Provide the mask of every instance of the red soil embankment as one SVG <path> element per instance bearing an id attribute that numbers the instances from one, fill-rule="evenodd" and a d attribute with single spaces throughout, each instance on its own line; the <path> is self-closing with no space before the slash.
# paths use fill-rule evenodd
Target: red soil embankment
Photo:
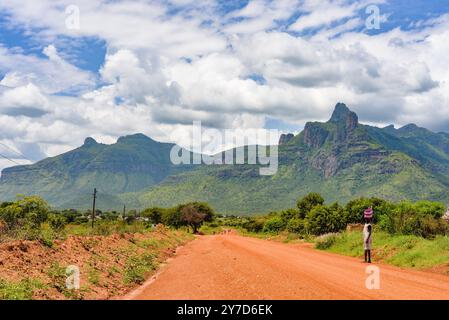
<path id="1" fill-rule="evenodd" d="M 12 283 L 18 283 L 24 279 L 36 280 L 43 285 L 34 291 L 33 299 L 108 299 L 125 294 L 137 283 L 127 283 L 125 277 L 126 269 L 129 265 L 129 259 L 147 253 L 156 254 L 155 263 L 162 262 L 175 253 L 177 247 L 187 241 L 186 233 L 170 231 L 162 227 L 150 232 L 131 234 L 117 234 L 109 236 L 94 236 L 90 237 L 70 236 L 64 241 L 55 241 L 53 247 L 45 246 L 38 241 L 13 241 L 0 244 L 0 279 Z M 80 271 L 80 282 L 81 290 L 74 292 L 65 290 L 65 268 L 70 265 L 78 266 Z"/>

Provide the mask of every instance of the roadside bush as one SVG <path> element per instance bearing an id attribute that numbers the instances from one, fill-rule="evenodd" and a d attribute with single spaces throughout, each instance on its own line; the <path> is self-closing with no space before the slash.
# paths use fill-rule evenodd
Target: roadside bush
<path id="1" fill-rule="evenodd" d="M 287 225 L 287 230 L 290 232 L 298 234 L 303 234 L 305 231 L 305 223 L 304 219 L 296 218 L 294 218 L 290 220 Z"/>
<path id="2" fill-rule="evenodd" d="M 242 224 L 242 227 L 245 229 L 249 232 L 254 232 L 256 233 L 261 232 L 263 231 L 266 219 L 264 218 L 250 218 Z"/>
<path id="3" fill-rule="evenodd" d="M 294 209 L 288 209 L 280 212 L 279 215 L 282 219 L 286 225 L 287 225 L 290 220 L 298 217 L 299 213 L 298 210 Z"/>
<path id="4" fill-rule="evenodd" d="M 182 226 L 181 216 L 182 216 L 181 212 L 175 208 L 170 208 L 172 209 L 166 209 L 162 216 L 161 221 L 164 225 L 173 227 L 178 228 Z"/>
<path id="5" fill-rule="evenodd" d="M 430 216 L 435 219 L 439 219 L 442 218 L 446 211 L 446 206 L 442 203 L 423 200 L 424 201 L 419 201 L 414 204 L 414 208 L 417 214 L 421 216 Z"/>
<path id="6" fill-rule="evenodd" d="M 342 210 L 337 210 L 321 205 L 319 205 L 313 209 L 306 217 L 306 227 L 308 232 L 314 235 L 319 235 L 327 233 L 337 232 L 345 228 L 346 225 L 344 220 L 340 214 Z"/>
<path id="7" fill-rule="evenodd" d="M 286 225 L 284 221 L 281 217 L 277 216 L 273 216 L 275 217 L 272 217 L 265 222 L 263 230 L 264 232 L 268 232 L 275 233 L 281 231 L 285 229 Z"/>
<path id="8" fill-rule="evenodd" d="M 379 225 L 381 229 L 391 234 L 400 234 L 421 236 L 425 238 L 431 238 L 439 234 L 445 234 L 447 231 L 447 223 L 441 218 L 444 213 L 444 205 L 427 201 L 421 201 L 414 203 L 408 201 L 404 201 L 396 205 L 396 206 L 393 210 L 385 214 L 380 217 Z"/>
<path id="9" fill-rule="evenodd" d="M 316 207 L 324 204 L 324 198 L 318 193 L 310 193 L 304 197 L 297 202 L 298 214 L 300 218 L 305 218 L 308 213 L 314 208 Z"/>
<path id="10" fill-rule="evenodd" d="M 61 233 L 64 229 L 67 223 L 67 221 L 65 217 L 59 214 L 51 214 L 49 217 L 48 222 L 51 229 L 56 233 Z"/>
<path id="11" fill-rule="evenodd" d="M 338 234 L 334 233 L 329 233 L 331 234 L 326 234 L 316 238 L 315 244 L 315 248 L 319 249 L 320 250 L 324 250 L 328 249 L 334 245 L 337 242 Z"/>
<path id="12" fill-rule="evenodd" d="M 149 208 L 145 210 L 142 212 L 142 216 L 148 218 L 151 223 L 156 225 L 162 222 L 162 217 L 166 209 L 155 207 L 153 208 Z"/>
<path id="13" fill-rule="evenodd" d="M 78 219 L 82 218 L 82 215 L 77 210 L 73 209 L 67 209 L 69 210 L 65 210 L 61 211 L 62 216 L 64 216 L 66 220 L 67 223 L 75 223 L 77 220 Z"/>
<path id="14" fill-rule="evenodd" d="M 79 216 L 81 217 L 76 217 L 74 221 L 74 225 L 75 224 L 79 225 L 87 223 L 89 220 L 88 218 L 84 216 Z"/>
<path id="15" fill-rule="evenodd" d="M 350 224 L 353 223 L 363 223 L 364 212 L 367 208 L 372 207 L 374 211 L 374 222 L 377 222 L 384 215 L 389 215 L 394 208 L 394 204 L 385 200 L 378 198 L 372 197 L 374 198 L 361 198 L 353 200 L 347 203 L 344 211 L 345 219 L 346 223 Z"/>
<path id="16" fill-rule="evenodd" d="M 17 201 L 8 204 L 0 208 L 0 218 L 7 226 L 8 230 L 12 230 L 20 228 L 25 228 L 31 230 L 36 230 L 40 228 L 41 224 L 47 220 L 49 211 L 49 207 L 46 201 L 36 196 L 30 197 L 19 197 Z"/>

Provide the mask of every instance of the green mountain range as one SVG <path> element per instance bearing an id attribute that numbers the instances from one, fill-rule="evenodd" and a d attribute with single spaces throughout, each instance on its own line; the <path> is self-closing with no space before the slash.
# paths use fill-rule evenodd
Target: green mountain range
<path id="1" fill-rule="evenodd" d="M 114 145 L 103 145 L 90 138 L 79 148 L 59 156 L 43 160 L 35 164 L 4 169 L 0 181 L 1 200 L 10 200 L 17 194 L 39 194 L 55 206 L 65 208 L 90 208 L 93 187 L 99 189 L 98 204 L 99 209 L 119 209 L 125 204 L 130 208 L 142 208 L 152 206 L 170 206 L 189 201 L 208 201 L 219 213 L 236 214 L 255 214 L 292 207 L 298 198 L 309 192 L 319 192 L 329 201 L 345 202 L 359 196 L 377 196 L 393 200 L 408 199 L 412 200 L 425 199 L 449 202 L 449 133 L 436 133 L 412 124 L 396 129 L 392 126 L 381 128 L 360 124 L 357 115 L 339 102 L 327 123 L 309 122 L 299 135 L 282 135 L 279 146 L 279 168 L 274 176 L 260 176 L 258 165 L 173 165 L 170 160 L 170 151 L 174 144 L 159 143 L 141 134 L 120 138 Z"/>

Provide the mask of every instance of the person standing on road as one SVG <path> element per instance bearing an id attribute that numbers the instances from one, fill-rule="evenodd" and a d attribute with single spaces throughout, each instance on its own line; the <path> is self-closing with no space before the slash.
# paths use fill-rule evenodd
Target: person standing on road
<path id="1" fill-rule="evenodd" d="M 373 217 L 373 211 L 372 206 L 364 211 L 364 215 L 365 223 L 363 231 L 364 245 L 364 250 L 365 262 L 370 263 L 371 263 L 372 238 L 372 224 L 371 224 Z"/>

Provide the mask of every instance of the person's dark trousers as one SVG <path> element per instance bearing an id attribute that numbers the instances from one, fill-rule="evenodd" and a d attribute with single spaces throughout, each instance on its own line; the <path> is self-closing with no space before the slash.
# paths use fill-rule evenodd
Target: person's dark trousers
<path id="1" fill-rule="evenodd" d="M 371 263 L 371 250 L 365 250 L 365 262 Z"/>

